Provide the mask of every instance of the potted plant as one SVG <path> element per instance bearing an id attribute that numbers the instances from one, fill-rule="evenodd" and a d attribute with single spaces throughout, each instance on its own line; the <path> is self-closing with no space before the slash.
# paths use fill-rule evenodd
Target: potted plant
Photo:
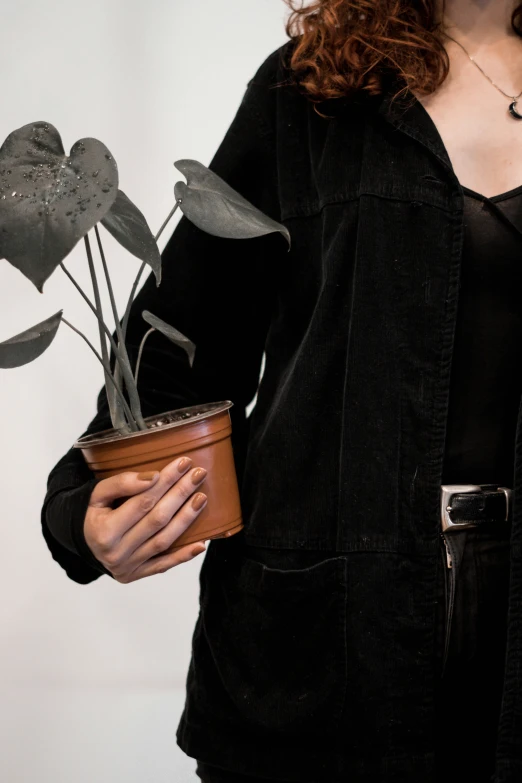
<path id="1" fill-rule="evenodd" d="M 62 316 L 64 310 L 0 343 L 0 368 L 15 368 L 35 360 L 50 346 L 62 322 L 75 331 L 93 351 L 103 367 L 112 428 L 78 439 L 73 445 L 80 449 L 95 477 L 104 478 L 124 471 L 159 470 L 182 453 L 191 456 L 196 464 L 207 469 L 205 489 L 209 502 L 186 532 L 179 537 L 168 552 L 195 541 L 233 535 L 243 527 L 231 438 L 230 401 L 226 400 L 179 409 L 143 418 L 137 386 L 140 361 L 145 342 L 154 329 L 185 350 L 191 367 L 197 346 L 172 326 L 145 310 L 141 315 L 150 327 L 143 337 L 134 368 L 131 364 L 125 341 L 129 315 L 142 272 L 149 266 L 160 286 L 162 259 L 156 242 L 178 207 L 195 226 L 215 236 L 241 239 L 280 231 L 291 245 L 288 229 L 261 212 L 207 167 L 192 159 L 178 160 L 174 165 L 188 180 L 174 184 L 175 205 L 154 238 L 143 215 L 119 187 L 118 167 L 112 154 L 102 142 L 91 137 L 78 140 L 67 155 L 56 127 L 40 121 L 23 126 L 9 134 L 0 149 L 0 257 L 8 261 L 32 282 L 41 294 L 46 280 L 59 267 L 78 290 L 97 319 L 100 347 L 99 353 L 90 340 Z M 141 261 L 122 320 L 119 316 L 104 251 L 99 223 L 126 249 Z M 80 240 L 84 241 L 93 289 L 92 302 L 62 262 Z M 103 316 L 101 298 L 89 233 L 94 230 L 116 330 L 112 334 Z M 111 368 L 109 345 L 115 360 Z"/>

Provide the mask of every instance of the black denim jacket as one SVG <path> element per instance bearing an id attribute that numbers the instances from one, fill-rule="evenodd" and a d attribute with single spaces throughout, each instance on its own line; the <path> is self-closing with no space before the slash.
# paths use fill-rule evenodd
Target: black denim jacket
<path id="1" fill-rule="evenodd" d="M 292 238 L 291 251 L 279 233 L 249 240 L 227 240 L 204 233 L 182 216 L 164 252 L 164 279 L 158 290 L 151 275 L 136 298 L 128 333 L 133 355 L 147 326 L 139 316 L 145 308 L 172 324 L 197 344 L 194 366 L 160 334 L 149 337 L 139 375 L 145 415 L 193 403 L 230 399 L 245 530 L 232 539 L 211 542 L 201 569 L 201 611 L 195 628 L 185 710 L 176 736 L 188 755 L 240 772 L 300 780 L 433 781 L 433 740 L 435 596 L 440 527 L 439 501 L 463 236 L 463 194 L 437 129 L 420 103 L 390 105 L 394 82 L 382 96 L 329 100 L 320 107 L 332 119 L 319 118 L 310 102 L 293 87 L 275 85 L 289 76 L 282 66 L 292 44 L 287 43 L 262 62 L 210 167 L 259 208 L 288 227 Z M 93 481 L 78 452 L 71 449 L 51 472 L 41 526 L 52 554 L 75 582 L 88 583 L 104 573 L 82 539 L 82 522 Z M 517 424 L 508 649 L 497 761 L 496 782 L 522 780 L 522 509 L 519 505 L 522 473 L 520 419 Z M 313 554 L 315 560 L 290 569 L 272 567 L 240 552 L 239 544 Z M 89 433 L 110 426 L 103 389 Z M 52 533 L 65 523 L 71 528 L 72 543 L 60 543 Z M 257 402 L 248 420 L 244 409 L 258 391 Z M 258 389 L 263 351 L 267 364 Z"/>

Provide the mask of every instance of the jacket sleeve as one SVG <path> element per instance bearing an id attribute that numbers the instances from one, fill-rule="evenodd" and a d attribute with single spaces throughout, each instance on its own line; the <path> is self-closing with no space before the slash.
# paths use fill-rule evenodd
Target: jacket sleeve
<path id="1" fill-rule="evenodd" d="M 142 310 L 148 310 L 176 328 L 196 344 L 196 352 L 192 368 L 184 351 L 156 331 L 147 339 L 141 360 L 138 389 L 144 417 L 198 403 L 231 399 L 232 440 L 240 487 L 248 433 L 248 422 L 245 409 L 256 394 L 266 336 L 276 301 L 278 263 L 283 263 L 289 246 L 280 232 L 244 240 L 219 238 L 199 229 L 182 215 L 162 254 L 162 281 L 158 288 L 151 272 L 134 300 L 127 330 L 127 346 L 131 362 L 135 364 L 141 339 L 149 327 L 141 316 Z M 249 82 L 237 112 L 209 166 L 216 173 L 253 204 L 275 220 L 280 221 L 274 140 L 269 115 L 266 109 L 267 80 L 255 78 L 262 73 L 262 66 Z M 80 450 L 71 448 L 50 472 L 42 510 L 43 535 L 52 556 L 75 582 L 86 584 L 110 572 L 95 558 L 85 542 L 83 524 L 90 496 L 96 480 L 85 464 Z M 105 389 L 98 394 L 97 414 L 83 435 L 111 427 Z"/>

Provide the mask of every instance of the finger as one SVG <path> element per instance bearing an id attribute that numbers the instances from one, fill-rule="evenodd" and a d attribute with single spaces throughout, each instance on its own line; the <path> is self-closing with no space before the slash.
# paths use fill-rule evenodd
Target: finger
<path id="1" fill-rule="evenodd" d="M 121 576 L 115 576 L 116 580 L 122 583 L 129 583 L 146 577 L 165 572 L 176 566 L 194 559 L 198 554 L 202 554 L 206 549 L 205 542 L 201 541 L 180 548 L 174 552 L 169 554 L 154 558 L 144 563 L 131 572 Z"/>
<path id="2" fill-rule="evenodd" d="M 130 550 L 129 556 L 124 558 L 125 563 L 133 567 L 137 567 L 150 559 L 163 553 L 188 529 L 205 507 L 208 501 L 207 496 L 201 492 L 197 492 L 192 498 L 183 504 L 179 510 L 172 517 L 164 528 L 147 539 L 143 544 Z M 121 545 L 125 546 L 127 542 L 123 541 Z M 127 535 L 132 536 L 133 530 Z"/>
<path id="3" fill-rule="evenodd" d="M 110 507 L 113 502 L 119 498 L 135 495 L 157 484 L 160 475 L 159 471 L 139 472 L 127 471 L 100 481 L 95 486 L 91 494 L 90 505 L 97 508 L 106 507 Z"/>
<path id="4" fill-rule="evenodd" d="M 168 473 L 165 478 L 161 477 L 152 489 L 143 494 L 129 499 L 118 509 L 114 511 L 111 520 L 111 524 L 121 545 L 120 552 L 128 557 L 143 543 L 159 531 L 165 528 L 182 505 L 196 490 L 202 483 L 206 477 L 206 471 L 198 467 L 190 470 L 180 477 L 179 473 L 173 484 Z M 167 488 L 164 492 L 160 483 Z"/>
<path id="5" fill-rule="evenodd" d="M 111 517 L 111 525 L 115 532 L 116 537 L 121 537 L 149 513 L 164 494 L 168 492 L 192 466 L 192 460 L 186 456 L 169 462 L 160 472 L 158 479 L 146 491 L 128 498 L 123 504 L 113 510 Z"/>

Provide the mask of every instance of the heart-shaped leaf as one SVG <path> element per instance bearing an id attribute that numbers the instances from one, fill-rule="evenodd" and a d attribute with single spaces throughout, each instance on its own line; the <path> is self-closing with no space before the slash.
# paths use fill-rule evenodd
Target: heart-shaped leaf
<path id="1" fill-rule="evenodd" d="M 123 191 L 119 190 L 116 199 L 101 222 L 120 244 L 132 254 L 149 265 L 155 274 L 157 286 L 161 283 L 161 255 L 153 235 L 143 215 Z"/>
<path id="2" fill-rule="evenodd" d="M 0 343 L 0 367 L 5 369 L 18 367 L 30 363 L 41 355 L 51 344 L 55 336 L 61 321 L 63 310 L 59 312 L 42 322 L 5 341 Z"/>
<path id="3" fill-rule="evenodd" d="M 104 217 L 116 198 L 118 190 L 118 174 L 116 162 L 105 145 L 93 138 L 84 138 L 74 143 L 69 156 L 65 155 L 60 135 L 54 126 L 44 122 L 36 122 L 23 126 L 9 135 L 0 149 L 0 254 L 32 281 L 41 293 L 45 282 L 59 264 L 94 225 Z"/>
<path id="4" fill-rule="evenodd" d="M 143 319 L 151 326 L 165 336 L 172 342 L 185 350 L 188 355 L 190 365 L 192 368 L 196 347 L 194 343 L 173 327 L 168 324 L 145 309 L 142 313 Z"/>
<path id="5" fill-rule="evenodd" d="M 199 228 L 215 236 L 230 238 L 250 238 L 279 231 L 287 240 L 290 248 L 290 233 L 286 227 L 266 215 L 249 202 L 215 173 L 196 160 L 184 159 L 174 163 L 175 167 L 184 174 L 188 183 L 179 182 L 175 184 L 174 192 L 177 200 L 181 199 L 180 207 L 184 215 Z"/>

